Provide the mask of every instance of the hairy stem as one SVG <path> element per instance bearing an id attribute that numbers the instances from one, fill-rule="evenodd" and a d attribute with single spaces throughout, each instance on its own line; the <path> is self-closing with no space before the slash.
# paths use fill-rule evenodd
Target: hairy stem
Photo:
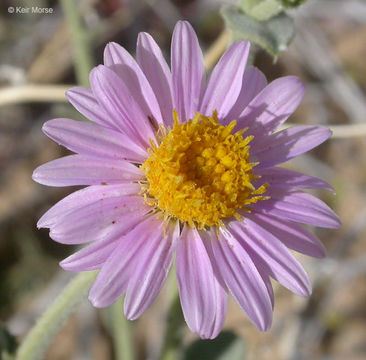
<path id="1" fill-rule="evenodd" d="M 65 323 L 73 311 L 82 301 L 86 299 L 88 290 L 97 275 L 97 272 L 83 272 L 74 277 L 52 304 L 41 317 L 36 324 L 30 331 L 18 349 L 16 356 L 16 360 L 34 360 L 41 359 L 43 355 L 52 341 L 54 336 Z"/>
<path id="2" fill-rule="evenodd" d="M 78 2 L 73 0 L 60 0 L 70 31 L 70 35 L 73 48 L 74 63 L 77 81 L 80 85 L 88 87 L 89 83 L 89 73 L 93 66 L 93 56 L 92 54 L 90 37 L 86 29 L 84 28 L 82 19 L 80 16 L 78 6 Z"/>
<path id="3" fill-rule="evenodd" d="M 180 300 L 176 281 L 175 272 L 176 271 L 172 270 L 168 279 L 169 280 L 168 287 L 168 291 L 170 299 L 170 304 L 169 309 L 167 314 L 165 336 L 164 338 L 160 360 L 177 360 L 181 345 L 182 341 L 184 325 L 185 323 L 181 308 Z"/>
<path id="4" fill-rule="evenodd" d="M 129 321 L 125 317 L 123 313 L 123 298 L 121 297 L 110 307 L 111 317 L 113 342 L 115 351 L 115 360 L 135 360 L 134 345 L 131 333 L 131 325 Z"/>

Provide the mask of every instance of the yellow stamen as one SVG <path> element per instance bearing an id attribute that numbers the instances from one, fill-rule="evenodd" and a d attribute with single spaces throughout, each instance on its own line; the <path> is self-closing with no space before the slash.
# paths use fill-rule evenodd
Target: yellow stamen
<path id="1" fill-rule="evenodd" d="M 194 118 L 182 124 L 179 123 L 176 110 L 173 115 L 174 122 L 173 129 L 160 129 L 159 147 L 152 142 L 149 151 L 149 158 L 142 164 L 141 169 L 145 173 L 147 184 L 141 184 L 146 203 L 163 213 L 164 219 L 175 218 L 199 229 L 209 226 L 222 226 L 222 219 L 234 216 L 239 219 L 243 218 L 237 211 L 249 205 L 268 198 L 264 195 L 267 185 L 263 185 L 257 189 L 251 184 L 257 177 L 252 172 L 252 168 L 258 163 L 249 163 L 249 144 L 253 136 L 243 137 L 244 130 L 232 134 L 237 121 L 232 121 L 228 126 L 219 125 L 216 110 L 210 118 L 197 113 Z"/>

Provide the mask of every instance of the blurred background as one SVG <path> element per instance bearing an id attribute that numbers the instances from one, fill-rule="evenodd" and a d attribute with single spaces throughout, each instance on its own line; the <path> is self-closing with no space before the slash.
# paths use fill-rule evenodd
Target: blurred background
<path id="1" fill-rule="evenodd" d="M 76 249 L 70 246 L 58 244 L 49 239 L 47 230 L 36 230 L 36 221 L 53 204 L 73 190 L 69 188 L 51 188 L 35 184 L 31 178 L 33 169 L 43 163 L 68 153 L 41 133 L 42 123 L 54 117 L 82 118 L 64 98 L 64 91 L 78 81 L 74 71 L 72 50 L 73 36 L 70 32 L 61 4 L 57 0 L 21 1 L 1 0 L 0 5 L 0 346 L 14 348 L 73 275 L 60 269 L 57 263 Z M 310 276 L 314 289 L 311 298 L 303 299 L 275 285 L 275 307 L 273 328 L 267 333 L 259 333 L 231 298 L 225 329 L 241 337 L 247 359 L 275 360 L 340 359 L 356 360 L 366 359 L 366 145 L 365 136 L 349 137 L 346 132 L 338 131 L 336 136 L 315 150 L 288 165 L 292 168 L 331 182 L 337 192 L 336 196 L 324 191 L 316 193 L 338 213 L 343 224 L 339 231 L 315 230 L 327 249 L 328 258 L 320 260 L 299 256 Z M 295 22 L 296 35 L 288 50 L 282 53 L 276 62 L 264 51 L 257 51 L 254 62 L 270 80 L 280 76 L 297 75 L 306 85 L 307 91 L 304 101 L 291 119 L 291 123 L 333 125 L 360 125 L 361 132 L 366 121 L 366 4 L 363 0 L 311 0 L 291 13 Z M 169 58 L 172 29 L 179 19 L 188 19 L 197 31 L 203 50 L 208 50 L 224 29 L 224 23 L 218 12 L 223 0 L 82 0 L 77 3 L 90 40 L 94 65 L 102 63 L 103 48 L 108 41 L 117 41 L 134 54 L 138 32 L 145 31 L 151 33 Z M 46 359 L 114 359 L 114 353 L 107 315 L 94 309 L 86 300 L 78 309 L 58 335 L 46 355 Z M 166 311 L 166 289 L 154 304 L 132 327 L 139 359 L 156 359 L 161 345 Z M 12 11 L 16 6 L 49 8 L 48 13 L 18 13 Z M 181 335 L 185 346 L 197 338 L 185 328 Z M 191 351 L 186 359 L 216 359 L 219 354 L 198 356 Z"/>

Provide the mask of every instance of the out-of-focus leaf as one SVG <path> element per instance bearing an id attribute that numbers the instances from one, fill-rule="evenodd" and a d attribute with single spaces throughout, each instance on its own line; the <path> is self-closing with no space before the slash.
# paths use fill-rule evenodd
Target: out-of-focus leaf
<path id="1" fill-rule="evenodd" d="M 4 326 L 0 325 L 0 360 L 3 360 L 10 359 L 12 354 L 14 354 L 16 350 L 17 346 L 17 342 L 14 336 L 10 334 Z"/>
<path id="2" fill-rule="evenodd" d="M 284 13 L 281 13 L 267 21 L 258 21 L 243 13 L 238 7 L 232 6 L 224 6 L 221 11 L 227 27 L 232 30 L 234 39 L 243 39 L 248 40 L 257 44 L 264 49 L 275 58 L 283 51 L 286 50 L 294 35 L 294 28 L 292 19 Z"/>
<path id="3" fill-rule="evenodd" d="M 282 5 L 286 8 L 294 8 L 299 6 L 306 2 L 308 0 L 281 0 Z"/>
<path id="4" fill-rule="evenodd" d="M 263 1 L 264 0 L 240 0 L 239 5 L 243 10 L 245 13 L 249 13 L 251 9 Z"/>
<path id="5" fill-rule="evenodd" d="M 239 5 L 243 12 L 251 17 L 255 18 L 257 20 L 262 21 L 267 20 L 284 10 L 297 7 L 301 5 L 308 0 L 240 0 Z"/>
<path id="6" fill-rule="evenodd" d="M 245 340 L 237 337 L 233 332 L 229 331 L 222 331 L 218 337 L 213 340 L 198 340 L 189 345 L 185 351 L 183 359 L 186 360 L 200 360 L 204 359 L 217 360 L 245 360 L 245 349 L 246 347 Z"/>
<path id="7" fill-rule="evenodd" d="M 257 1 L 249 0 L 241 0 L 241 7 L 244 13 L 257 20 L 262 21 L 266 21 L 280 13 L 284 8 L 280 0 L 261 0 Z"/>

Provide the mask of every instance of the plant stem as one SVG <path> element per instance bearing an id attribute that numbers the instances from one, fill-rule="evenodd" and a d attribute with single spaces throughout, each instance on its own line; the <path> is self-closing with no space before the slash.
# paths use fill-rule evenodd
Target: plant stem
<path id="1" fill-rule="evenodd" d="M 129 321 L 125 317 L 123 314 L 123 298 L 119 298 L 110 308 L 112 328 L 113 343 L 115 347 L 115 360 L 134 360 L 135 356 L 133 344 L 134 344 L 131 333 L 131 325 Z"/>
<path id="2" fill-rule="evenodd" d="M 329 128 L 332 132 L 331 138 L 329 139 L 343 139 L 357 137 L 366 137 L 366 125 L 365 123 L 363 123 L 358 124 L 336 125 L 329 124 L 325 124 L 325 126 Z M 289 128 L 293 126 L 305 125 L 309 125 L 307 124 L 300 124 L 286 123 L 280 127 L 280 130 L 283 130 Z"/>
<path id="3" fill-rule="evenodd" d="M 179 357 L 179 352 L 181 345 L 183 334 L 184 323 L 184 318 L 182 313 L 178 290 L 177 285 L 175 279 L 175 271 L 172 271 L 171 274 L 169 286 L 171 297 L 170 305 L 167 316 L 165 336 L 161 355 L 160 360 L 177 360 Z"/>
<path id="4" fill-rule="evenodd" d="M 52 341 L 54 336 L 64 324 L 73 311 L 87 296 L 87 291 L 97 275 L 97 272 L 83 272 L 74 277 L 52 304 L 41 317 L 36 324 L 30 331 L 18 349 L 15 360 L 34 360 L 41 359 L 43 355 Z"/>
<path id="5" fill-rule="evenodd" d="M 83 25 L 82 19 L 80 16 L 78 8 L 78 2 L 74 0 L 60 0 L 70 32 L 71 41 L 73 46 L 73 53 L 75 70 L 78 83 L 83 86 L 89 86 L 89 73 L 93 66 L 93 56 L 92 54 L 90 37 Z"/>
<path id="6" fill-rule="evenodd" d="M 12 104 L 15 104 L 31 102 L 66 102 L 65 92 L 71 87 L 76 85 L 34 85 L 29 84 L 25 85 L 2 87 L 0 90 L 0 106 Z"/>
<path id="7" fill-rule="evenodd" d="M 204 56 L 204 59 L 206 70 L 210 70 L 216 63 L 222 54 L 223 54 L 227 47 L 230 39 L 230 33 L 228 30 L 224 30 L 215 41 L 207 51 Z"/>

